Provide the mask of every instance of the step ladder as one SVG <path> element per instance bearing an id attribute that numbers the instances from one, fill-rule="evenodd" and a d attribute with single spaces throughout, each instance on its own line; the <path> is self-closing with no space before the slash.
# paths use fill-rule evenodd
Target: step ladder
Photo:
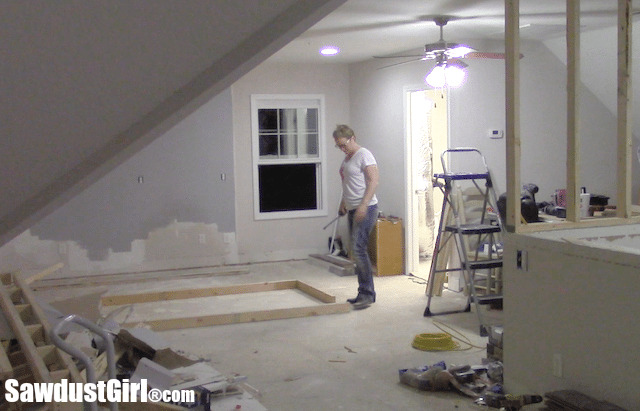
<path id="1" fill-rule="evenodd" d="M 489 305 L 502 308 L 502 244 L 503 224 L 498 215 L 497 198 L 485 158 L 480 151 L 474 148 L 463 147 L 445 150 L 441 155 L 443 173 L 434 174 L 434 186 L 439 187 L 443 194 L 443 201 L 440 221 L 434 247 L 427 287 L 428 302 L 423 316 L 429 316 L 462 312 L 469 312 L 473 302 L 480 324 L 480 335 L 486 336 L 488 332 L 481 305 Z M 431 304 L 434 291 L 440 295 L 434 286 L 438 278 L 454 271 L 460 272 L 464 278 L 465 286 L 469 293 L 465 307 L 459 310 L 436 313 L 431 312 Z M 466 182 L 481 200 L 480 215 L 474 223 L 467 223 L 459 185 Z M 446 159 L 459 161 L 463 164 L 477 163 L 478 171 L 468 172 L 453 172 L 447 169 Z M 449 261 L 437 261 L 441 259 L 450 259 L 444 251 L 453 238 L 460 264 L 449 264 Z"/>
<path id="2" fill-rule="evenodd" d="M 42 308 L 37 303 L 33 292 L 29 287 L 26 281 L 17 273 L 5 273 L 0 275 L 0 306 L 7 322 L 15 337 L 2 342 L 2 348 L 0 352 L 0 374 L 3 380 L 13 378 L 21 382 L 55 383 L 65 379 L 70 382 L 85 382 L 71 357 L 57 348 L 51 341 L 49 335 L 51 327 Z M 49 404 L 49 409 L 74 409 L 67 404 L 55 404 Z M 77 409 L 82 409 L 82 404 L 78 404 Z M 5 405 L 0 400 L 0 407 Z M 18 402 L 17 406 L 25 405 Z"/>

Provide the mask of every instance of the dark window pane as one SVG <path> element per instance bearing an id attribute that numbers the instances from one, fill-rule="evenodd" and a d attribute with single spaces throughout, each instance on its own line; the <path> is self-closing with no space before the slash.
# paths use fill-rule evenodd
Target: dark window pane
<path id="1" fill-rule="evenodd" d="M 258 167 L 259 175 L 260 197 L 260 212 L 269 212 L 303 210 L 313 210 L 317 209 L 316 181 L 316 164 L 298 164 L 296 165 L 262 165 Z"/>
<path id="2" fill-rule="evenodd" d="M 278 120 L 277 119 L 277 109 L 259 109 L 258 112 L 259 132 L 273 132 L 277 131 Z"/>
<path id="3" fill-rule="evenodd" d="M 259 139 L 259 156 L 278 156 L 278 139 L 277 135 L 261 135 Z"/>

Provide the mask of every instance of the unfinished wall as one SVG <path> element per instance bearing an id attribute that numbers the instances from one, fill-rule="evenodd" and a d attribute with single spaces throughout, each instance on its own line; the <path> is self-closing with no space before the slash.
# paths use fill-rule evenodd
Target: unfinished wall
<path id="1" fill-rule="evenodd" d="M 238 254 L 240 262 L 267 261 L 294 258 L 307 258 L 310 253 L 325 253 L 328 249 L 327 240 L 332 230 L 322 228 L 336 215 L 340 191 L 340 183 L 338 169 L 344 154 L 335 148 L 331 133 L 338 123 L 350 123 L 349 98 L 348 88 L 349 80 L 346 66 L 332 64 L 314 65 L 278 64 L 266 62 L 245 76 L 232 87 L 234 112 L 234 150 L 236 169 L 236 199 Z M 320 137 L 326 139 L 328 195 L 328 215 L 323 217 L 254 221 L 250 100 L 251 94 L 323 94 L 325 98 L 325 135 Z M 342 229 L 346 224 L 346 219 L 342 219 Z"/>
<path id="2" fill-rule="evenodd" d="M 586 92 L 595 94 L 606 110 L 617 116 L 617 48 L 613 45 L 617 44 L 617 32 L 614 26 L 597 30 L 581 33 L 581 57 L 580 76 Z M 634 86 L 632 99 L 634 113 L 632 127 L 634 131 L 632 167 L 632 200 L 634 204 L 640 203 L 640 155 L 636 155 L 640 147 L 640 141 L 637 130 L 640 130 L 640 110 L 637 104 L 640 99 L 640 88 Z M 584 151 L 584 168 L 592 168 L 594 164 L 592 160 L 593 152 L 608 151 L 615 147 L 615 141 L 610 139 L 616 135 L 615 129 L 608 128 L 602 135 L 600 140 L 601 146 L 595 151 Z M 566 40 L 561 38 L 545 41 L 545 44 L 560 61 L 566 62 Z M 636 57 L 640 54 L 640 32 L 633 30 L 632 35 L 632 55 Z M 631 64 L 633 85 L 640 77 L 640 66 L 636 64 Z"/>
<path id="3" fill-rule="evenodd" d="M 505 384 L 509 392 L 523 393 L 528 392 L 542 393 L 560 389 L 575 389 L 601 400 L 606 400 L 630 410 L 640 408 L 637 392 L 640 376 L 633 371 L 637 358 L 637 342 L 640 338 L 640 323 L 636 320 L 640 314 L 638 299 L 640 292 L 640 225 L 631 225 L 622 227 L 566 230 L 534 235 L 509 235 L 505 246 L 504 291 L 504 348 Z M 521 268 L 517 266 L 516 255 L 518 250 L 526 253 Z"/>
<path id="4" fill-rule="evenodd" d="M 95 273 L 118 272 L 219 264 L 236 261 L 233 152 L 231 112 L 231 91 L 227 89 L 138 153 L 50 215 L 0 249 L 1 270 L 32 269 L 62 262 L 66 265 L 57 275 L 85 275 Z"/>
<path id="5" fill-rule="evenodd" d="M 383 211 L 401 216 L 405 214 L 404 125 L 403 90 L 408 87 L 418 87 L 431 66 L 431 62 L 418 62 L 379 69 L 389 63 L 380 59 L 350 66 L 350 82 L 352 122 L 364 145 L 372 149 L 381 164 L 381 181 L 379 195 Z M 525 57 L 521 61 L 521 87 L 522 183 L 536 183 L 541 190 L 537 201 L 548 201 L 554 190 L 565 187 L 566 149 L 566 67 L 542 43 L 523 43 L 522 51 Z M 469 59 L 468 79 L 463 86 L 450 90 L 450 147 L 476 147 L 484 154 L 493 173 L 497 191 L 506 191 L 505 143 L 503 139 L 490 139 L 487 134 L 490 129 L 505 130 L 504 83 L 504 60 Z M 586 89 L 581 96 L 581 124 L 583 143 L 582 152 L 587 166 L 583 167 L 583 181 L 592 193 L 612 196 L 615 192 L 615 147 L 607 144 L 603 137 L 615 131 L 616 117 L 590 92 Z M 504 45 L 494 42 L 482 42 L 472 45 L 486 51 L 500 51 Z"/>

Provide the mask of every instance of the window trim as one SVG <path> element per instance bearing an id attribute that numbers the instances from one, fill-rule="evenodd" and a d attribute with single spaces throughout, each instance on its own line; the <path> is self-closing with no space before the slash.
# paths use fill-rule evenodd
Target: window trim
<path id="1" fill-rule="evenodd" d="M 252 94 L 251 99 L 251 128 L 252 150 L 254 220 L 267 220 L 301 218 L 320 217 L 328 215 L 327 204 L 326 140 L 325 135 L 325 99 L 323 94 Z M 275 108 L 279 109 L 294 108 L 302 108 L 306 107 L 318 108 L 318 157 L 277 158 L 260 159 L 259 140 L 259 131 L 258 110 L 265 108 Z M 302 210 L 267 212 L 260 212 L 259 165 L 278 165 L 280 164 L 316 164 L 316 188 L 317 208 L 313 210 Z"/>

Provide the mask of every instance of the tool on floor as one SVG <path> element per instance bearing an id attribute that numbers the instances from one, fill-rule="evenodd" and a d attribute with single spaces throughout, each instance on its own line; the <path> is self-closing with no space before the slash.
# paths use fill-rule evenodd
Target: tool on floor
<path id="1" fill-rule="evenodd" d="M 427 288 L 428 302 L 423 316 L 429 316 L 471 310 L 471 302 L 474 302 L 480 325 L 480 335 L 487 336 L 486 324 L 480 305 L 490 304 L 494 306 L 502 305 L 502 286 L 501 269 L 502 265 L 500 237 L 503 231 L 503 226 L 497 212 L 497 199 L 488 167 L 485 158 L 480 151 L 474 148 L 463 147 L 445 150 L 441 155 L 443 173 L 434 174 L 434 183 L 443 193 L 442 211 L 432 259 Z M 460 272 L 463 276 L 469 295 L 465 309 L 438 313 L 431 312 L 431 305 L 434 292 L 434 284 L 438 275 L 455 272 Z M 462 198 L 462 189 L 458 183 L 471 183 L 471 190 L 479 200 L 477 209 L 467 213 Z M 474 172 L 452 172 L 446 165 L 446 159 L 460 161 L 456 164 L 470 164 L 481 160 L 481 170 Z M 445 252 L 444 261 L 439 261 L 448 244 L 453 238 L 460 264 L 451 263 Z M 473 213 L 477 214 L 474 222 L 466 222 Z"/>
<path id="2" fill-rule="evenodd" d="M 332 272 L 340 276 L 355 275 L 355 265 L 350 259 L 346 258 L 347 254 L 342 248 L 342 242 L 337 242 L 336 237 L 337 229 L 341 215 L 339 211 L 338 214 L 327 224 L 323 227 L 323 231 L 332 224 L 334 224 L 332 235 L 329 239 L 329 250 L 328 254 L 311 254 L 309 260 L 310 262 L 327 267 Z M 340 193 L 338 205 L 338 210 L 342 201 L 342 192 Z M 341 244 L 338 250 L 337 244 Z"/>

